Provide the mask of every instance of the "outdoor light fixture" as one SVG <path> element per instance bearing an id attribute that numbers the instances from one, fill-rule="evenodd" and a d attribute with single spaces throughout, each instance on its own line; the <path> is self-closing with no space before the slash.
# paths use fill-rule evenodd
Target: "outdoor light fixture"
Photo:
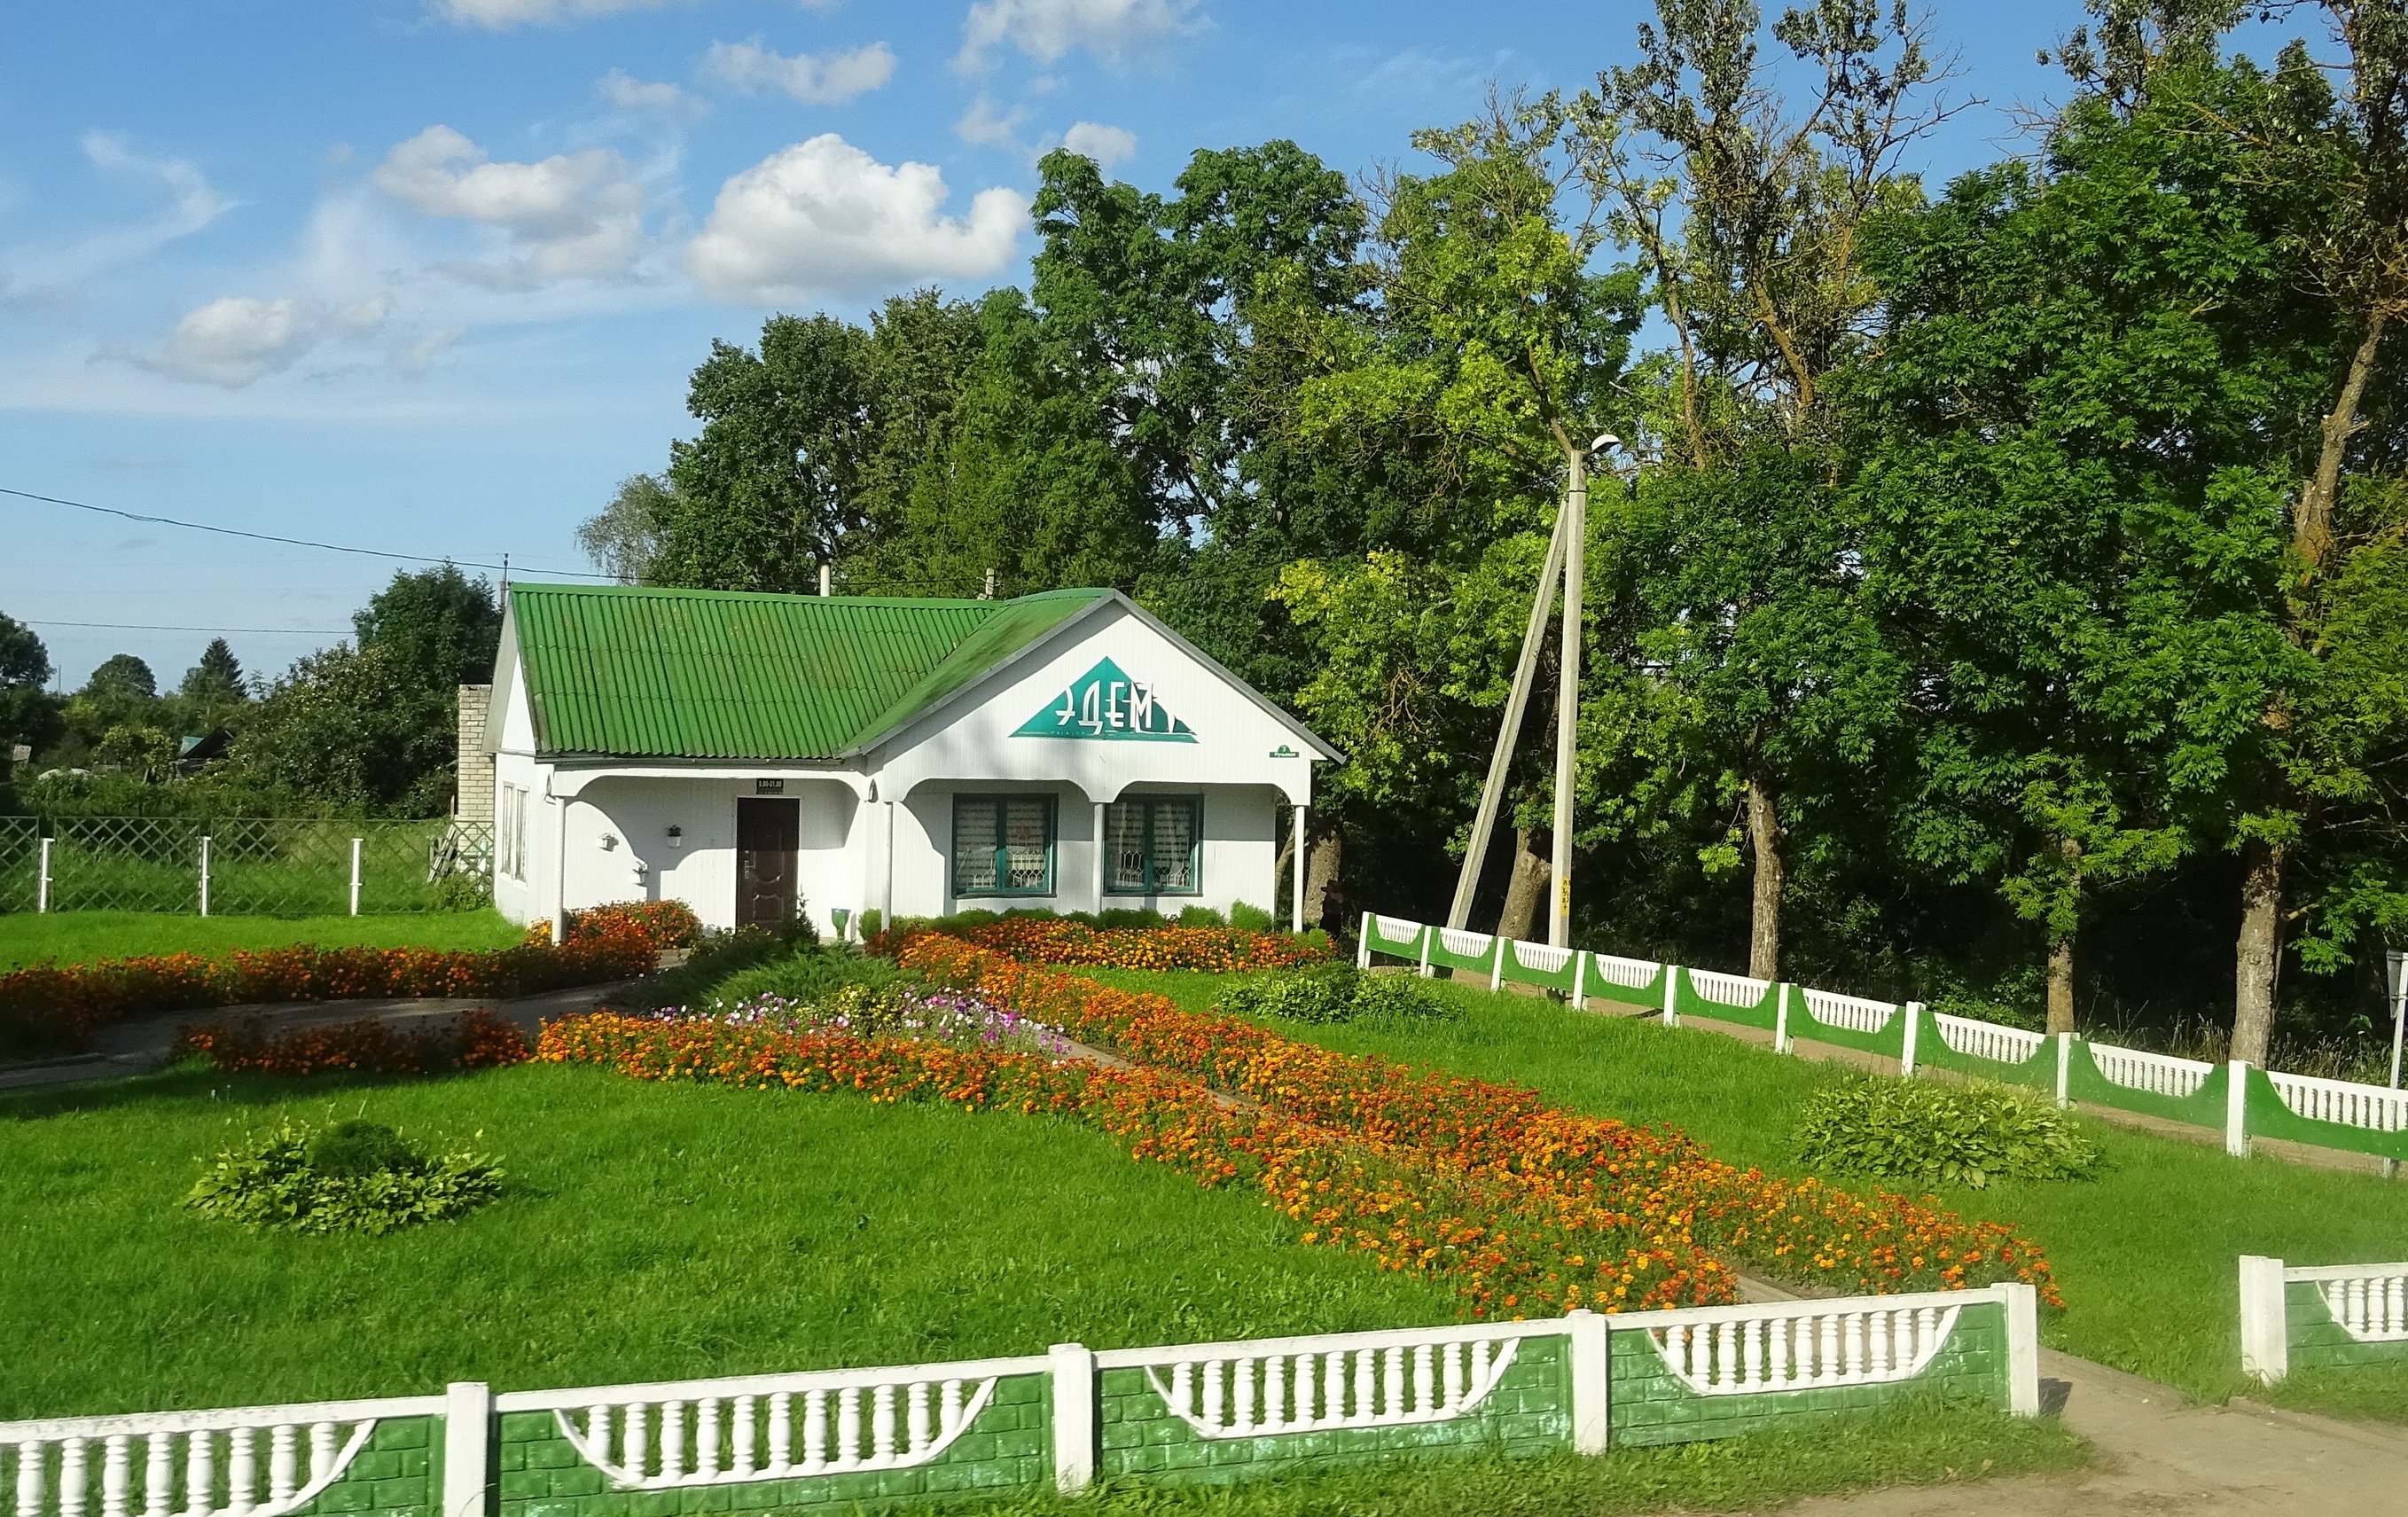
<path id="1" fill-rule="evenodd" d="M 665 830 L 668 845 L 672 849 L 681 848 L 682 835 L 681 827 L 676 824 L 671 824 Z"/>

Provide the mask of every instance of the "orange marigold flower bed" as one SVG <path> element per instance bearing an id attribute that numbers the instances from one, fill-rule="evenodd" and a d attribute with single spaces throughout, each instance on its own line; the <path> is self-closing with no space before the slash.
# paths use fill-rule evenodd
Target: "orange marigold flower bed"
<path id="1" fill-rule="evenodd" d="M 444 1022 L 406 1031 L 372 1018 L 269 1034 L 257 1019 L 196 1027 L 183 1033 L 179 1051 L 201 1054 L 217 1069 L 284 1075 L 311 1075 L 340 1071 L 383 1074 L 427 1074 L 507 1066 L 526 1061 L 531 1054 L 523 1032 L 514 1023 L 480 1008 Z"/>
<path id="2" fill-rule="evenodd" d="M 904 945 L 900 962 L 915 972 L 1012 1006 L 1079 1041 L 1108 1046 L 1138 1065 L 1186 1074 L 1320 1126 L 1433 1160 L 1478 1179 L 1510 1184 L 1570 1209 L 1595 1208 L 1646 1220 L 1649 1231 L 1789 1279 L 1850 1292 L 1884 1293 L 1976 1286 L 2001 1280 L 2027 1280 L 2052 1304 L 2063 1305 L 2042 1251 L 2001 1224 L 1971 1221 L 1914 1199 L 1881 1193 L 1868 1196 L 1813 1180 L 1778 1177 L 1716 1161 L 1685 1135 L 1550 1109 L 1536 1093 L 1333 1052 L 1223 1014 L 1194 1015 L 1157 995 L 1121 991 L 1019 962 L 962 939 L 925 934 Z"/>
<path id="3" fill-rule="evenodd" d="M 942 929 L 906 927 L 872 941 L 869 951 L 900 958 L 911 943 L 932 937 L 970 943 L 1023 963 L 1125 969 L 1234 972 L 1278 968 L 1325 961 L 1332 955 L 1326 948 L 1289 935 L 1233 928 L 1169 925 L 1145 928 L 1099 928 L 1070 920 L 1031 916 Z"/>

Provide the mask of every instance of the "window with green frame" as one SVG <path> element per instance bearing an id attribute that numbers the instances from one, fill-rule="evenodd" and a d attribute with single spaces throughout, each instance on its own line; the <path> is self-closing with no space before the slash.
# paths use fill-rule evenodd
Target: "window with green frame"
<path id="1" fill-rule="evenodd" d="M 1151 795 L 1127 798 L 1106 807 L 1105 823 L 1107 853 L 1106 893 L 1173 895 L 1200 894 L 1201 796 L 1191 795 Z"/>
<path id="2" fill-rule="evenodd" d="M 1054 796 L 957 794 L 953 803 L 952 891 L 953 895 L 1053 895 L 1056 833 Z"/>

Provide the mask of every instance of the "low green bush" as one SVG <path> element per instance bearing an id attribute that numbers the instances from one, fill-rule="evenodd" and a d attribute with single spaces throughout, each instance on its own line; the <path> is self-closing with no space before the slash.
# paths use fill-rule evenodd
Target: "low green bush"
<path id="1" fill-rule="evenodd" d="M 816 952 L 820 941 L 815 927 L 806 916 L 799 915 L 778 928 L 751 926 L 707 934 L 692 949 L 682 966 L 650 976 L 616 998 L 612 1004 L 625 1009 L 639 1009 L 688 1005 L 703 1001 L 721 984 L 740 973 L 793 954 Z"/>
<path id="2" fill-rule="evenodd" d="M 1182 908 L 1175 920 L 1177 924 L 1183 927 L 1226 927 L 1231 924 L 1219 909 L 1199 903 Z"/>
<path id="3" fill-rule="evenodd" d="M 217 1154 L 195 1184 L 185 1204 L 205 1215 L 255 1228 L 272 1227 L 319 1234 L 357 1231 L 381 1235 L 410 1224 L 452 1219 L 495 1197 L 504 1173 L 493 1157 L 463 1149 L 429 1155 L 381 1124 L 354 1120 L 322 1127 L 289 1120 Z"/>
<path id="4" fill-rule="evenodd" d="M 1307 1023 L 1339 1023 L 1369 1017 L 1451 1018 L 1460 1013 L 1416 977 L 1390 974 L 1369 974 L 1349 964 L 1333 963 L 1243 983 L 1232 988 L 1223 999 L 1222 1009 L 1240 1016 L 1273 1016 Z"/>
<path id="5" fill-rule="evenodd" d="M 1236 929 L 1257 932 L 1269 932 L 1277 929 L 1276 920 L 1270 911 L 1244 901 L 1232 902 L 1227 913 L 1228 925 Z"/>
<path id="6" fill-rule="evenodd" d="M 2094 1172 L 2100 1153 L 2069 1114 L 2037 1093 L 1980 1081 L 1955 1083 L 1868 1078 L 1824 1088 L 1807 1100 L 1794 1139 L 1799 1156 L 1809 1165 L 1839 1173 L 1984 1188 L 1997 1179 L 2049 1181 L 2085 1179 Z"/>
<path id="7" fill-rule="evenodd" d="M 740 1002 L 772 995 L 791 1002 L 814 1003 L 851 984 L 880 990 L 904 980 L 904 972 L 890 960 L 832 948 L 810 948 L 747 968 L 719 980 L 686 1003 L 695 1009 L 733 1007 Z"/>

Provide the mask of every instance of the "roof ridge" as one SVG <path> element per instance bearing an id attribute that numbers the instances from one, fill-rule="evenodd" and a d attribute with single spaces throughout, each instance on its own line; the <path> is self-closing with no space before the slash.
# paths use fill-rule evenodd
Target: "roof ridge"
<path id="1" fill-rule="evenodd" d="M 617 598 L 657 597 L 686 599 L 737 600 L 771 603 L 965 608 L 999 608 L 1011 605 L 1068 598 L 1093 599 L 1111 593 L 1103 587 L 1061 587 L 1006 598 L 916 596 L 822 595 L 808 592 L 740 591 L 663 586 L 579 584 L 514 580 L 508 587 L 513 595 L 523 593 L 570 594 Z"/>

